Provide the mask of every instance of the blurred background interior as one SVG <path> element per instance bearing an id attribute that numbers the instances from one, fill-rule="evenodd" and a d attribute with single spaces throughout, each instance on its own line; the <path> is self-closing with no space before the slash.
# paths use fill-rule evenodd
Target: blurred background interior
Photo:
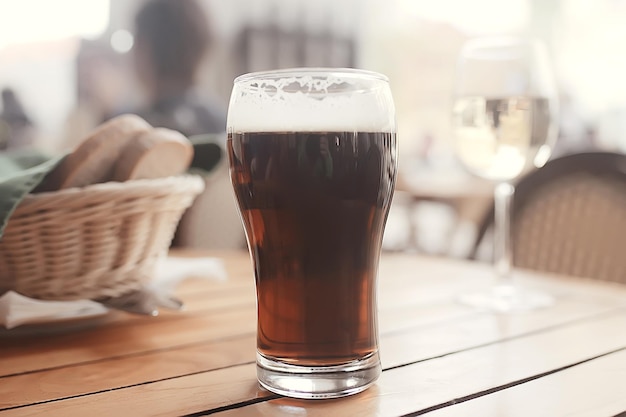
<path id="1" fill-rule="evenodd" d="M 301 66 L 357 67 L 388 74 L 396 104 L 399 130 L 401 186 L 396 194 L 385 237 L 385 250 L 413 251 L 442 256 L 465 257 L 471 252 L 480 220 L 492 205 L 492 185 L 467 175 L 455 159 L 451 145 L 450 108 L 456 58 L 464 41 L 474 36 L 489 34 L 524 34 L 541 38 L 549 47 L 560 94 L 559 140 L 554 151 L 555 156 L 595 149 L 626 153 L 626 53 L 626 0 L 436 0 L 319 0 L 314 2 L 302 0 L 198 0 L 203 13 L 186 12 L 196 18 L 196 32 L 191 22 L 183 27 L 184 37 L 175 42 L 159 19 L 172 20 L 185 1 L 163 2 L 164 9 L 148 11 L 145 0 L 19 0 L 0 0 L 0 150 L 33 146 L 54 154 L 73 148 L 89 130 L 114 115 L 130 111 L 140 113 L 155 125 L 177 126 L 188 135 L 223 132 L 225 112 L 234 77 L 250 71 Z M 224 167 L 208 183 L 207 192 L 183 220 L 178 238 L 182 245 L 216 248 L 245 246 Z M 162 36 L 154 42 L 175 44 L 180 57 L 172 67 L 169 56 L 146 57 L 144 36 Z M 182 109 L 173 93 L 181 88 L 186 101 Z M 151 66 L 149 59 L 163 60 Z M 162 69 L 149 75 L 154 66 Z"/>

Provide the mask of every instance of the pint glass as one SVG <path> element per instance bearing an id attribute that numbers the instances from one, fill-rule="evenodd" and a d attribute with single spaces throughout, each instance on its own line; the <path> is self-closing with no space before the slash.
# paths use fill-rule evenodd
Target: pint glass
<path id="1" fill-rule="evenodd" d="M 227 124 L 230 173 L 254 268 L 257 299 L 257 373 L 260 384 L 270 391 L 297 398 L 333 398 L 363 391 L 376 380 L 381 371 L 378 347 L 376 280 L 384 228 L 391 202 L 397 171 L 396 127 L 394 105 L 386 76 L 371 72 L 345 69 L 295 69 L 247 74 L 235 79 L 229 107 Z"/>

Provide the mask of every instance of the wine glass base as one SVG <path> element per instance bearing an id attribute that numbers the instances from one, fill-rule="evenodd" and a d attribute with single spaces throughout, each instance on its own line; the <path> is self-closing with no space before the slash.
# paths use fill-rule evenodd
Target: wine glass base
<path id="1" fill-rule="evenodd" d="M 481 291 L 464 294 L 458 296 L 458 301 L 462 304 L 472 307 L 502 313 L 511 313 L 531 311 L 542 308 L 548 307 L 554 304 L 554 297 L 548 294 L 529 290 L 509 285 L 500 285 L 492 288 Z"/>

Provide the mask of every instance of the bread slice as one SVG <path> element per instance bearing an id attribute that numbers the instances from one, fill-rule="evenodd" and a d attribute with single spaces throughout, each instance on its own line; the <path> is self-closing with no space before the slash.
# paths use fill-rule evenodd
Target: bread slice
<path id="1" fill-rule="evenodd" d="M 183 135 L 176 131 L 164 128 L 156 128 L 140 134 L 133 138 L 124 149 L 121 157 L 116 164 L 112 178 L 113 181 L 123 181 L 141 179 L 161 178 L 171 176 L 180 175 L 188 169 L 191 163 L 194 151 L 191 142 Z"/>
<path id="2" fill-rule="evenodd" d="M 150 130 L 151 126 L 141 117 L 130 114 L 126 114 L 114 118 L 104 123 L 97 128 L 49 174 L 36 191 L 52 191 L 74 187 L 80 187 L 92 184 L 112 181 L 116 164 L 129 142 L 133 137 Z"/>

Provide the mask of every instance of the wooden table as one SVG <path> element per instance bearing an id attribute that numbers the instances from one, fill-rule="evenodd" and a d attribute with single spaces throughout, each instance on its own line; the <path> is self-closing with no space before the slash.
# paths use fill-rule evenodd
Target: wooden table
<path id="1" fill-rule="evenodd" d="M 230 277 L 226 283 L 194 279 L 185 282 L 178 291 L 189 307 L 183 313 L 164 313 L 155 318 L 115 314 L 99 326 L 67 333 L 33 336 L 4 336 L 0 341 L 0 416 L 196 416 L 215 413 L 219 416 L 437 416 L 610 416 L 626 411 L 626 286 L 520 272 L 520 280 L 551 291 L 559 300 L 554 307 L 530 313 L 506 316 L 468 309 L 454 302 L 454 295 L 489 283 L 490 268 L 486 265 L 386 253 L 381 261 L 379 287 L 381 350 L 384 372 L 376 384 L 361 394 L 342 399 L 303 401 L 278 397 L 259 388 L 255 378 L 255 301 L 252 270 L 246 253 L 213 253 L 224 258 Z"/>

